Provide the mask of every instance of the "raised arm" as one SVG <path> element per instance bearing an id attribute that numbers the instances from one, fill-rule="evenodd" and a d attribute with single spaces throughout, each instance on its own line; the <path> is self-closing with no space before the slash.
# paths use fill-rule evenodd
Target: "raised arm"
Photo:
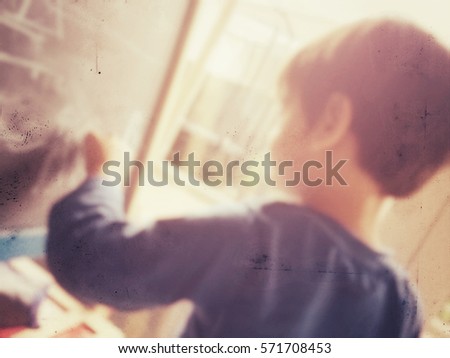
<path id="1" fill-rule="evenodd" d="M 246 216 L 213 216 L 201 218 L 157 221 L 143 230 L 138 230 L 126 222 L 123 207 L 123 193 L 121 188 L 102 186 L 101 179 L 93 177 L 93 172 L 101 161 L 102 152 L 98 148 L 90 153 L 94 158 L 88 160 L 88 170 L 91 174 L 79 188 L 54 206 L 49 219 L 48 254 L 48 266 L 61 285 L 77 296 L 126 309 L 132 309 L 159 303 L 168 303 L 181 298 L 200 299 L 199 295 L 206 295 L 202 288 L 208 285 L 208 294 L 221 294 L 233 278 L 231 261 L 250 228 Z M 158 202 L 152 204 L 157 208 Z"/>
<path id="2" fill-rule="evenodd" d="M 133 309 L 157 303 L 168 303 L 181 298 L 189 298 L 196 301 L 206 285 L 210 294 L 218 294 L 218 290 L 225 292 L 233 277 L 233 259 L 239 251 L 239 244 L 244 238 L 249 227 L 244 219 L 217 216 L 194 219 L 182 219 L 158 221 L 144 230 L 137 230 L 125 222 L 122 207 L 122 194 L 120 189 L 101 186 L 99 179 L 89 179 L 79 188 L 54 206 L 49 219 L 48 256 L 48 266 L 62 286 L 79 297 L 116 306 L 123 309 Z"/>

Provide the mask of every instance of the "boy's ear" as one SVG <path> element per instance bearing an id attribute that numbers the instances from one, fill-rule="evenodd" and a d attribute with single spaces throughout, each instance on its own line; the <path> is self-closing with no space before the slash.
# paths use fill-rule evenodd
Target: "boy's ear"
<path id="1" fill-rule="evenodd" d="M 321 115 L 314 129 L 314 140 L 313 145 L 318 149 L 330 149 L 332 148 L 345 138 L 349 131 L 353 116 L 353 110 L 350 98 L 344 94 L 338 92 L 334 92 L 329 96 Z"/>

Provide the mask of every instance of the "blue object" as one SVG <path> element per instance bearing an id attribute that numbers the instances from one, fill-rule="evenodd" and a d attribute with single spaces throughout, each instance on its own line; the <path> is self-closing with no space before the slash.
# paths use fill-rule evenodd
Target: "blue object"
<path id="1" fill-rule="evenodd" d="M 46 234 L 45 230 L 28 230 L 22 231 L 12 232 L 5 235 L 4 234 L 0 236 L 0 261 L 4 261 L 17 256 L 28 256 L 33 258 L 45 256 L 46 248 Z"/>

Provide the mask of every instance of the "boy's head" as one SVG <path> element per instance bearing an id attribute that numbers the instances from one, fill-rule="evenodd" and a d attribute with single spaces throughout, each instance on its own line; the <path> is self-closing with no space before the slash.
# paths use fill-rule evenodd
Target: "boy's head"
<path id="1" fill-rule="evenodd" d="M 350 119 L 346 130 L 355 137 L 358 164 L 378 185 L 382 193 L 399 197 L 408 195 L 418 189 L 450 156 L 450 53 L 430 35 L 411 24 L 389 20 L 371 20 L 347 27 L 312 45 L 301 51 L 290 61 L 282 76 L 283 100 L 289 114 L 287 129 L 298 121 L 304 121 L 305 131 L 312 131 L 319 125 L 325 109 L 332 101 L 346 100 L 351 108 L 346 111 Z"/>

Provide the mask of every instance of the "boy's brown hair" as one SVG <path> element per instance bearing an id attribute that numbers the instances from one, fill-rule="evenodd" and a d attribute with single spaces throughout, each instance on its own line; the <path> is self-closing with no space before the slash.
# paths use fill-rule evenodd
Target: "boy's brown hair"
<path id="1" fill-rule="evenodd" d="M 335 91 L 349 96 L 353 107 L 353 118 L 351 128 L 359 143 L 359 163 L 377 182 L 385 194 L 401 197 L 410 194 L 420 187 L 450 156 L 450 54 L 433 36 L 411 24 L 392 20 L 370 20 L 347 27 L 312 45 L 301 51 L 290 61 L 281 78 L 285 103 L 293 112 L 300 107 L 309 125 L 313 126 L 330 95 Z"/>

